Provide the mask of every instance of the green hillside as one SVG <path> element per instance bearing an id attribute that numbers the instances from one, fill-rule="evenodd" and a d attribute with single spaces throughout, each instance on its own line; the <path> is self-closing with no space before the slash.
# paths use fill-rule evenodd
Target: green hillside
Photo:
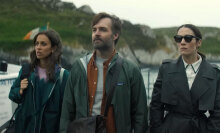
<path id="1" fill-rule="evenodd" d="M 35 28 L 41 26 L 45 26 L 49 21 L 50 27 L 54 29 L 59 32 L 63 41 L 64 45 L 68 45 L 75 48 L 79 47 L 83 47 L 85 49 L 89 50 L 92 48 L 91 41 L 91 27 L 90 29 L 91 21 L 93 16 L 82 12 L 77 10 L 72 11 L 72 10 L 65 9 L 64 11 L 60 11 L 46 7 L 43 7 L 41 3 L 35 2 L 28 0 L 0 0 L 1 4 L 0 5 L 0 48 L 7 52 L 15 54 L 22 55 L 26 54 L 25 49 L 32 45 L 32 41 L 24 41 L 22 40 L 26 33 Z M 122 46 L 129 43 L 130 47 L 139 47 L 148 49 L 154 47 L 154 41 L 148 37 L 141 36 L 141 31 L 138 27 L 131 24 L 127 21 L 124 21 L 122 35 L 119 42 L 118 47 Z M 151 43 L 148 43 L 150 39 Z"/>
<path id="2" fill-rule="evenodd" d="M 91 35 L 89 30 L 90 26 L 90 23 L 92 16 L 76 11 L 72 11 L 66 10 L 61 12 L 43 7 L 40 3 L 32 2 L 29 0 L 11 0 L 7 1 L 5 0 L 1 0 L 0 9 L 0 46 L 6 51 L 20 54 L 19 52 L 23 53 L 23 49 L 28 47 L 32 45 L 32 41 L 24 41 L 22 40 L 26 33 L 35 28 L 41 26 L 45 26 L 49 21 L 50 25 L 49 26 L 59 32 L 63 40 L 64 44 L 75 45 L 79 43 L 85 47 L 91 47 L 87 46 L 90 42 Z M 15 50 L 10 50 L 13 48 Z"/>
<path id="3" fill-rule="evenodd" d="M 0 5 L 0 49 L 8 53 L 13 53 L 13 55 L 25 55 L 28 48 L 33 45 L 31 41 L 24 41 L 23 38 L 29 31 L 37 27 L 44 26 L 49 22 L 49 26 L 59 32 L 64 44 L 70 46 L 74 48 L 78 48 L 82 47 L 87 50 L 92 50 L 91 39 L 91 22 L 93 15 L 85 13 L 77 9 L 76 10 L 64 9 L 63 11 L 59 11 L 55 9 L 50 8 L 46 6 L 42 6 L 42 3 L 37 2 L 33 2 L 30 0 L 0 0 L 1 4 Z M 153 51 L 159 48 L 166 48 L 166 42 L 163 36 L 167 36 L 173 40 L 172 36 L 176 33 L 176 27 L 167 28 L 153 29 L 153 33 L 155 34 L 156 38 L 152 38 L 146 35 L 144 35 L 141 29 L 141 25 L 135 25 L 129 22 L 130 21 L 123 20 L 122 30 L 122 34 L 119 41 L 118 48 L 128 45 L 132 50 L 137 49 L 143 49 L 147 51 Z M 205 27 L 201 27 L 202 32 L 204 37 L 203 45 L 200 50 L 205 53 L 210 53 L 218 55 L 220 54 L 220 28 Z M 173 43 L 175 45 L 174 40 Z"/>

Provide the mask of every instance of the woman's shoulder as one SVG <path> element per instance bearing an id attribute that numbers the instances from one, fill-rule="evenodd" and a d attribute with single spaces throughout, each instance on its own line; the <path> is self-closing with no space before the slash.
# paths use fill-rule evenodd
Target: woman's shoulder
<path id="1" fill-rule="evenodd" d="M 177 64 L 178 60 L 176 59 L 164 59 L 162 62 L 161 67 L 169 67 L 176 66 L 178 63 Z"/>
<path id="2" fill-rule="evenodd" d="M 218 65 L 214 64 L 210 64 L 212 67 L 213 68 L 217 71 L 220 72 L 220 67 Z"/>
<path id="3" fill-rule="evenodd" d="M 206 66 L 206 68 L 207 68 L 210 69 L 208 68 L 213 69 L 217 71 L 220 71 L 220 67 L 215 63 L 212 63 L 203 58 L 201 65 L 202 65 L 202 64 Z"/>
<path id="4" fill-rule="evenodd" d="M 60 74 L 64 74 L 62 75 L 67 76 L 69 75 L 69 70 L 66 69 L 62 67 L 60 69 Z"/>
<path id="5" fill-rule="evenodd" d="M 165 59 L 162 61 L 162 65 L 163 64 L 171 63 L 177 60 L 174 59 Z"/>

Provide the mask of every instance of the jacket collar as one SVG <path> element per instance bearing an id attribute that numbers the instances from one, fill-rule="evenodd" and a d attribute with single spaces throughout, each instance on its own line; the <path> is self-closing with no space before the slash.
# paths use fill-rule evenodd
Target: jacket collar
<path id="1" fill-rule="evenodd" d="M 208 63 L 203 59 L 203 60 L 200 67 L 199 71 L 195 79 L 193 85 L 192 83 L 191 94 L 193 102 L 196 102 L 200 97 L 201 96 L 209 89 L 210 89 L 210 80 L 214 80 L 215 78 L 215 72 L 211 65 Z"/>
<path id="2" fill-rule="evenodd" d="M 195 62 L 191 64 L 187 64 L 184 60 L 182 57 L 182 59 L 184 64 L 185 70 L 189 69 L 191 66 L 193 70 L 196 74 L 198 72 L 200 65 L 202 61 L 202 57 L 198 54 L 199 60 L 198 60 Z"/>
<path id="3" fill-rule="evenodd" d="M 171 84 L 175 89 L 174 93 L 181 93 L 179 94 L 183 97 L 180 98 L 187 100 L 184 102 L 191 103 L 192 103 L 190 93 L 188 84 L 187 80 L 187 76 L 186 76 L 184 64 L 181 56 L 176 60 L 171 61 L 171 62 L 167 68 L 168 75 L 170 79 L 169 79 Z M 191 106 L 190 107 L 191 109 Z"/>
<path id="4" fill-rule="evenodd" d="M 80 62 L 81 62 L 86 73 L 87 73 L 87 66 L 89 62 L 92 57 L 93 54 L 91 53 L 87 53 L 84 57 L 80 58 Z"/>
<path id="5" fill-rule="evenodd" d="M 89 62 L 93 55 L 93 53 L 87 53 L 84 57 L 80 58 L 80 62 L 81 62 L 86 73 L 87 73 L 87 66 Z M 111 69 L 111 68 L 115 63 L 115 62 L 117 59 L 119 55 L 118 54 L 117 52 L 112 58 L 110 64 L 109 62 L 109 66 L 108 71 L 109 69 L 111 73 L 112 72 Z"/>
<path id="6" fill-rule="evenodd" d="M 208 63 L 207 62 L 203 56 L 200 56 L 203 58 L 198 72 L 192 85 L 192 86 L 191 90 L 189 90 L 184 64 L 181 56 L 176 60 L 172 61 L 170 66 L 168 69 L 168 74 L 173 74 L 173 81 L 171 81 L 174 87 L 175 86 L 179 86 L 176 88 L 181 89 L 185 92 L 183 93 L 192 97 L 188 97 L 193 100 L 190 102 L 195 102 L 210 88 L 210 84 L 209 80 L 213 80 L 215 77 L 215 72 L 211 65 Z M 178 83 L 181 83 L 181 85 L 178 85 Z"/>
<path id="7" fill-rule="evenodd" d="M 53 82 L 49 81 L 46 83 L 50 84 L 48 85 L 52 87 L 52 85 L 53 87 L 55 83 L 58 79 L 59 77 L 59 73 L 61 69 L 62 68 L 58 65 L 56 65 L 55 68 L 55 82 Z M 33 87 L 35 88 L 36 84 L 36 78 L 38 78 L 37 73 L 37 69 L 34 69 L 34 73 L 33 71 L 30 75 L 30 80 Z"/>

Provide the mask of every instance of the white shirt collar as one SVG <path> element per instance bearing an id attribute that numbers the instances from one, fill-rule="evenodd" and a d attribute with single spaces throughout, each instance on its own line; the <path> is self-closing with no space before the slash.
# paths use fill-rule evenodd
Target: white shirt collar
<path id="1" fill-rule="evenodd" d="M 199 60 L 198 60 L 192 64 L 187 64 L 182 57 L 183 60 L 185 69 L 187 69 L 188 66 L 191 65 L 195 71 L 196 72 L 198 72 L 199 67 L 202 61 L 202 57 L 198 54 Z"/>

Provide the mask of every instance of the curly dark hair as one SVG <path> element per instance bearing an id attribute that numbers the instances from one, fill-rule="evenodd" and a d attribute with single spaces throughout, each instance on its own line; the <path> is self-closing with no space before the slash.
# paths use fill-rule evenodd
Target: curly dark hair
<path id="1" fill-rule="evenodd" d="M 48 78 L 50 81 L 54 81 L 55 79 L 55 68 L 56 64 L 60 64 L 62 51 L 62 42 L 60 36 L 55 30 L 49 29 L 48 30 L 40 32 L 35 36 L 33 41 L 34 43 L 35 44 L 37 37 L 42 34 L 47 36 L 51 43 L 52 47 L 52 48 L 56 47 L 53 52 L 46 58 L 48 58 L 47 63 L 46 70 L 46 74 Z M 37 59 L 36 53 L 35 49 L 30 53 L 31 65 L 31 71 L 35 71 L 34 70 L 39 64 L 39 59 Z"/>

